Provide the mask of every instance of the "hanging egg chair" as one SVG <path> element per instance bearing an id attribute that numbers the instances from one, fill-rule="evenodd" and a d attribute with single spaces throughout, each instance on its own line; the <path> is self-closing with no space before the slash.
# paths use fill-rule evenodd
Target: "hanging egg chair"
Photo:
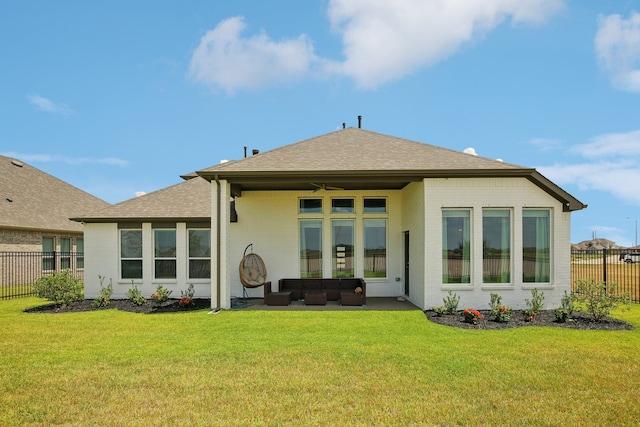
<path id="1" fill-rule="evenodd" d="M 244 288 L 256 288 L 262 286 L 267 280 L 267 271 L 264 263 L 261 257 L 253 252 L 247 254 L 247 250 L 250 246 L 252 249 L 252 244 L 249 244 L 245 249 L 244 254 L 239 266 L 239 276 Z"/>

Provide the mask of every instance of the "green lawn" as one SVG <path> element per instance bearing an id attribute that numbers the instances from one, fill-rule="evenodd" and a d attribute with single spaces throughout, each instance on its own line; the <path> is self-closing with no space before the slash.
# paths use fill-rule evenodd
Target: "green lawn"
<path id="1" fill-rule="evenodd" d="M 205 311 L 143 315 L 112 310 L 97 312 L 58 314 L 25 314 L 23 309 L 43 302 L 30 298 L 0 302 L 0 425 L 319 425 L 636 425 L 640 420 L 640 407 L 637 403 L 640 380 L 640 331 L 585 331 L 536 327 L 496 331 L 457 330 L 428 322 L 420 311 L 396 312 L 354 311 L 224 311 L 211 316 Z M 640 327 L 640 305 L 633 305 L 632 309 L 615 315 Z"/>

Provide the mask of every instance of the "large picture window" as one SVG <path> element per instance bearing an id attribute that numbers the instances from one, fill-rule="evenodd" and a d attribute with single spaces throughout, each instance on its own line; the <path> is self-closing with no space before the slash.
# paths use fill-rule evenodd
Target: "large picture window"
<path id="1" fill-rule="evenodd" d="M 387 245 L 387 233 L 386 220 L 382 219 L 366 219 L 363 221 L 364 227 L 364 278 L 379 278 L 387 276 L 387 263 L 386 259 Z"/>
<path id="2" fill-rule="evenodd" d="M 483 283 L 510 283 L 511 279 L 511 219 L 510 210 L 503 209 L 499 210 L 483 210 Z"/>
<path id="3" fill-rule="evenodd" d="M 154 229 L 154 277 L 157 279 L 176 279 L 176 229 Z"/>
<path id="4" fill-rule="evenodd" d="M 121 269 L 121 279 L 142 279 L 142 230 L 132 229 L 120 229 L 120 247 Z"/>
<path id="5" fill-rule="evenodd" d="M 528 209 L 523 211 L 522 239 L 523 243 L 523 282 L 528 283 L 546 283 L 550 281 L 550 211 L 546 209 Z"/>
<path id="6" fill-rule="evenodd" d="M 211 234 L 210 229 L 188 229 L 188 254 L 189 262 L 188 266 L 190 279 L 209 279 L 211 276 Z"/>
<path id="7" fill-rule="evenodd" d="M 444 210 L 442 214 L 442 245 L 443 275 L 442 280 L 444 284 L 453 283 L 466 284 L 470 282 L 471 244 L 470 235 L 471 237 L 470 222 L 471 212 L 467 209 L 459 209 L 455 210 Z"/>
<path id="8" fill-rule="evenodd" d="M 354 220 L 346 219 L 342 220 L 336 219 L 332 221 L 332 277 L 354 277 Z"/>
<path id="9" fill-rule="evenodd" d="M 322 277 L 323 273 L 322 268 L 322 220 L 300 220 L 300 278 L 317 277 Z"/>

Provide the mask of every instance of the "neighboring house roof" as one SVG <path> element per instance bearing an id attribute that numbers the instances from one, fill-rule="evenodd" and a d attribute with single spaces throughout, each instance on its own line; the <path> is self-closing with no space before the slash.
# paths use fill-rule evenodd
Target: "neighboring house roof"
<path id="1" fill-rule="evenodd" d="M 84 230 L 80 224 L 69 219 L 72 216 L 104 208 L 108 203 L 65 182 L 16 159 L 0 156 L 0 194 L 2 198 L 0 202 L 0 228 L 7 229 L 37 230 L 55 232 L 69 232 L 80 233 Z"/>
<path id="2" fill-rule="evenodd" d="M 420 181 L 425 178 L 446 177 L 525 177 L 564 204 L 564 210 L 569 211 L 582 209 L 586 206 L 532 168 L 524 167 L 431 145 L 356 128 L 347 128 L 238 160 L 221 164 L 196 172 L 208 180 L 224 179 L 232 183 L 232 195 L 239 196 L 243 190 L 313 190 L 320 186 L 350 189 L 400 189 L 412 182 Z"/>
<path id="3" fill-rule="evenodd" d="M 174 221 L 184 220 L 191 221 L 211 221 L 211 184 L 203 178 L 197 176 L 178 184 L 128 200 L 122 202 L 84 216 L 72 218 L 76 221 L 91 222 L 113 222 L 149 220 Z"/>

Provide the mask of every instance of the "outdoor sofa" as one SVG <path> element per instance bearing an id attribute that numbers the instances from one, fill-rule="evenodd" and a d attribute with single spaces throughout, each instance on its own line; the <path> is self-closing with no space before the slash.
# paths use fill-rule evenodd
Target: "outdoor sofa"
<path id="1" fill-rule="evenodd" d="M 290 300 L 295 301 L 304 300 L 306 304 L 326 304 L 326 301 L 340 301 L 342 305 L 366 305 L 366 282 L 361 278 L 287 278 L 279 280 L 279 293 L 290 293 Z M 361 292 L 355 292 L 359 287 Z"/>

